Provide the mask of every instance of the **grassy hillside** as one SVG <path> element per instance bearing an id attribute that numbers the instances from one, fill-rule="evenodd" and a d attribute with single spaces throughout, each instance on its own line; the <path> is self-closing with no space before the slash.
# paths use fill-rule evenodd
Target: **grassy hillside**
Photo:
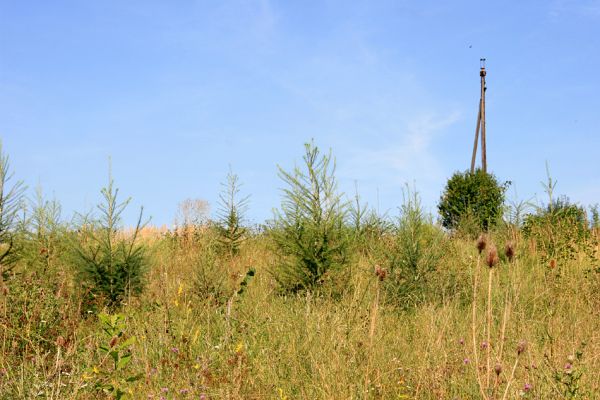
<path id="1" fill-rule="evenodd" d="M 207 227 L 176 233 L 146 230 L 141 239 L 148 252 L 143 294 L 125 298 L 122 306 L 107 310 L 99 298 L 92 299 L 83 292 L 69 247 L 76 233 L 58 230 L 44 242 L 34 235 L 24 240 L 20 261 L 4 279 L 0 299 L 0 398 L 94 399 L 106 396 L 99 387 L 137 399 L 222 399 L 406 399 L 527 398 L 531 399 L 600 398 L 600 267 L 598 259 L 598 232 L 592 232 L 578 252 L 565 260 L 547 259 L 533 240 L 527 239 L 518 231 L 503 227 L 489 234 L 481 255 L 473 238 L 445 234 L 435 245 L 444 250 L 425 284 L 419 287 L 421 296 L 400 306 L 385 280 L 393 278 L 385 266 L 394 234 L 374 235 L 352 245 L 349 264 L 326 290 L 282 294 L 273 276 L 279 262 L 269 233 L 250 233 L 235 256 L 218 250 L 217 231 Z M 491 246 L 498 248 L 499 262 L 490 269 L 487 264 Z M 124 317 L 123 324 L 106 316 L 104 325 L 98 316 L 103 312 Z M 511 261 L 504 253 L 506 243 L 513 246 L 515 255 Z M 256 275 L 244 279 L 251 267 Z"/>

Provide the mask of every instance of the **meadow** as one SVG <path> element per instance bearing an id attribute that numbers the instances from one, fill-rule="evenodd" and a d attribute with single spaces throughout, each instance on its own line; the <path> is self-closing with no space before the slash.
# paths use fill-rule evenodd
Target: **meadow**
<path id="1" fill-rule="evenodd" d="M 106 202 L 99 205 L 99 217 L 81 216 L 77 222 L 61 222 L 60 205 L 41 196 L 28 207 L 27 214 L 2 227 L 2 250 L 13 257 L 2 260 L 0 304 L 0 399 L 87 399 L 110 398 L 167 399 L 600 399 L 600 230 L 586 219 L 584 229 L 570 218 L 542 218 L 527 227 L 506 217 L 482 234 L 467 223 L 454 230 L 443 229 L 434 217 L 423 214 L 417 194 L 408 192 L 397 216 L 381 216 L 360 210 L 360 199 L 341 220 L 327 225 L 320 219 L 303 248 L 312 248 L 315 236 L 336 234 L 344 247 L 328 246 L 321 255 L 286 252 L 282 243 L 306 241 L 299 233 L 305 225 L 267 223 L 256 227 L 243 226 L 236 179 L 230 180 L 222 219 L 187 218 L 175 229 L 159 229 L 141 224 L 131 230 L 119 224 L 119 213 L 128 203 L 120 203 L 111 182 L 103 192 Z M 289 285 L 293 273 L 282 274 L 282 265 L 302 268 L 318 255 L 328 266 L 308 284 Z M 101 265 L 123 266 L 116 261 L 137 267 L 103 281 Z M 298 175 L 281 173 L 284 181 L 293 184 Z M 280 220 L 290 222 L 283 202 Z M 301 201 L 292 189 L 287 200 Z M 318 207 L 339 207 L 328 201 Z"/>

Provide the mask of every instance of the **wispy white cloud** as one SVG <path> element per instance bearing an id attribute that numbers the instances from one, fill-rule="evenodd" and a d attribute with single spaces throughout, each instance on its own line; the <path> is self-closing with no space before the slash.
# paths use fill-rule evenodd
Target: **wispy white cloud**
<path id="1" fill-rule="evenodd" d="M 432 180 L 443 176 L 443 171 L 434 153 L 431 145 L 436 135 L 442 134 L 444 130 L 459 120 L 460 112 L 455 111 L 446 115 L 422 114 L 415 117 L 399 130 L 405 133 L 398 132 L 398 141 L 385 144 L 385 147 L 371 148 L 355 148 L 350 162 L 345 168 L 345 173 L 360 178 L 368 178 L 374 176 L 385 176 L 391 178 L 390 185 L 415 180 Z"/>
<path id="2" fill-rule="evenodd" d="M 548 13 L 553 18 L 559 18 L 566 15 L 573 15 L 590 18 L 600 18 L 600 0 L 555 0 L 550 5 Z"/>
<path id="3" fill-rule="evenodd" d="M 421 196 L 425 205 L 432 206 L 438 195 L 439 188 L 443 183 L 446 172 L 438 159 L 433 145 L 437 137 L 443 136 L 446 130 L 461 119 L 461 112 L 453 111 L 445 114 L 429 113 L 422 113 L 407 121 L 405 125 L 397 128 L 397 140 L 375 147 L 365 145 L 348 149 L 346 156 L 347 162 L 340 164 L 340 176 L 347 181 L 356 180 L 360 187 L 361 194 L 372 200 L 374 192 L 381 193 L 389 199 L 383 199 L 382 210 L 391 209 L 397 206 L 401 190 L 404 184 L 415 185 Z"/>

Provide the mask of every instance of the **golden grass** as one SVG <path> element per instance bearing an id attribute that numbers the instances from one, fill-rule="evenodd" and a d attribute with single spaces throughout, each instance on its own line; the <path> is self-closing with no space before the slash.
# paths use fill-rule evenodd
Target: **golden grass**
<path id="1" fill-rule="evenodd" d="M 259 237 L 246 240 L 238 257 L 223 262 L 223 273 L 234 287 L 249 267 L 255 267 L 256 275 L 245 292 L 222 306 L 207 304 L 193 294 L 194 256 L 198 249 L 192 241 L 181 247 L 164 238 L 164 230 L 148 227 L 143 236 L 150 247 L 151 260 L 146 289 L 142 297 L 130 299 L 121 311 L 127 318 L 126 334 L 138 338 L 126 373 L 143 373 L 143 379 L 123 386 L 132 398 L 275 399 L 467 399 L 564 398 L 565 385 L 558 377 L 582 373 L 578 383 L 581 398 L 600 398 L 600 273 L 588 272 L 595 264 L 582 254 L 578 258 L 551 271 L 525 241 L 516 241 L 516 262 L 500 262 L 489 279 L 483 260 L 480 264 L 474 242 L 454 237 L 450 251 L 440 267 L 464 277 L 468 291 L 435 304 L 425 304 L 409 312 L 399 312 L 387 301 L 373 270 L 372 257 L 359 256 L 352 267 L 351 286 L 339 299 L 314 296 L 279 296 L 270 273 L 275 261 L 267 239 Z M 102 338 L 96 317 L 80 318 L 74 287 L 60 289 L 58 284 L 35 293 L 15 290 L 0 296 L 1 332 L 0 399 L 25 398 L 68 399 L 95 399 L 100 395 L 89 388 L 97 361 L 96 352 Z M 70 280 L 67 267 L 58 266 L 53 279 L 57 282 Z M 39 328 L 45 319 L 62 322 L 55 330 Z M 565 364 L 580 350 L 582 354 L 569 371 Z M 521 355 L 517 350 L 520 341 L 528 343 Z M 503 237 L 490 238 L 503 248 Z M 502 368 L 497 377 L 492 369 L 498 363 Z M 483 340 L 490 345 L 481 350 Z M 471 303 L 472 289 L 476 300 Z"/>

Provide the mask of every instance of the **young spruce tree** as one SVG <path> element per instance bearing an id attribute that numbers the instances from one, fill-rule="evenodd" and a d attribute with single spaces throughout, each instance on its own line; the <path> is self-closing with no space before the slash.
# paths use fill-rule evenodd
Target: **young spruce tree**
<path id="1" fill-rule="evenodd" d="M 249 196 L 240 197 L 240 190 L 241 184 L 237 175 L 230 170 L 227 176 L 227 180 L 223 184 L 223 190 L 219 196 L 219 206 L 217 228 L 219 235 L 219 240 L 231 258 L 238 254 L 241 243 L 246 239 L 247 230 L 243 225 L 244 219 L 244 215 L 248 208 Z"/>
<path id="2" fill-rule="evenodd" d="M 129 295 L 135 295 L 141 293 L 143 286 L 143 274 L 146 266 L 145 247 L 138 243 L 138 235 L 144 224 L 142 223 L 143 207 L 140 212 L 136 225 L 130 235 L 123 232 L 121 224 L 121 216 L 131 199 L 118 203 L 118 189 L 114 188 L 113 177 L 109 177 L 108 186 L 102 189 L 103 202 L 98 205 L 99 217 L 95 218 L 84 217 L 79 226 L 79 232 L 78 239 L 75 244 L 75 255 L 74 262 L 79 274 L 79 278 L 84 289 L 92 298 L 104 301 L 106 305 L 112 308 L 119 306 Z"/>
<path id="3" fill-rule="evenodd" d="M 280 210 L 275 210 L 275 216 L 272 225 L 272 233 L 280 258 L 274 274 L 283 291 L 293 292 L 318 289 L 326 280 L 326 275 L 347 265 L 347 252 L 348 242 L 344 224 L 347 215 L 348 205 L 337 192 L 337 183 L 334 175 L 335 167 L 331 154 L 322 155 L 317 147 L 312 142 L 305 144 L 304 171 L 297 167 L 290 173 L 279 167 L 279 177 L 288 185 L 283 191 L 283 198 Z"/>
<path id="4" fill-rule="evenodd" d="M 0 289 L 2 286 L 2 282 L 8 278 L 18 258 L 18 245 L 17 240 L 18 226 L 18 214 L 22 209 L 24 197 L 25 186 L 21 181 L 17 181 L 11 184 L 12 173 L 10 173 L 9 158 L 4 153 L 0 141 Z"/>

